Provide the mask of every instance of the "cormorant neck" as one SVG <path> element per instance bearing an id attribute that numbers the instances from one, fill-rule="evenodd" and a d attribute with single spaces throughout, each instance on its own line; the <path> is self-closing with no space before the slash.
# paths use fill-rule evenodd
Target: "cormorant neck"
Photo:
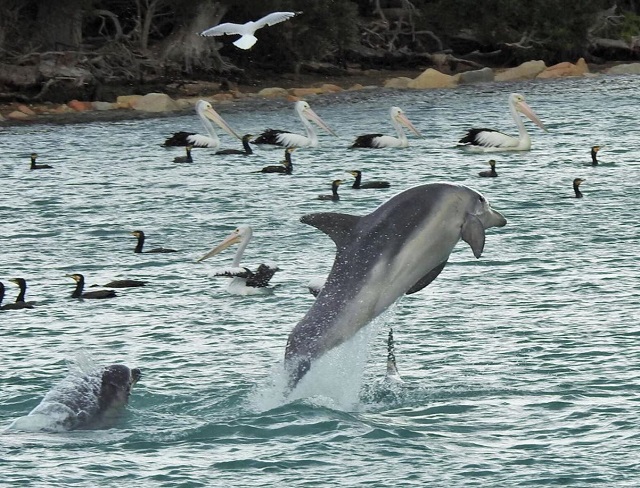
<path id="1" fill-rule="evenodd" d="M 16 302 L 23 302 L 25 301 L 26 289 L 26 283 L 21 282 L 19 283 L 18 283 L 20 288 L 20 292 L 17 298 L 16 297 Z"/>
<path id="2" fill-rule="evenodd" d="M 597 165 L 598 163 L 597 157 L 597 153 L 596 151 L 592 149 L 591 152 L 592 161 L 592 165 Z"/>
<path id="3" fill-rule="evenodd" d="M 136 248 L 134 249 L 134 253 L 141 253 L 143 248 L 145 238 L 144 235 L 140 234 L 139 236 L 138 234 L 138 242 Z"/>
<path id="4" fill-rule="evenodd" d="M 576 198 L 582 198 L 583 196 L 582 192 L 580 191 L 579 186 L 574 184 L 574 190 Z"/>
<path id="5" fill-rule="evenodd" d="M 80 298 L 82 295 L 83 290 L 84 286 L 84 277 L 82 277 L 76 282 L 76 287 L 72 295 L 72 298 Z"/>
<path id="6" fill-rule="evenodd" d="M 352 186 L 352 188 L 356 188 L 354 189 L 360 188 L 361 184 L 361 173 L 357 173 L 355 177 L 355 180 Z"/>
<path id="7" fill-rule="evenodd" d="M 247 138 L 243 138 L 242 141 L 243 146 L 246 154 L 251 155 L 249 154 L 253 154 L 252 148 L 251 147 Z"/>

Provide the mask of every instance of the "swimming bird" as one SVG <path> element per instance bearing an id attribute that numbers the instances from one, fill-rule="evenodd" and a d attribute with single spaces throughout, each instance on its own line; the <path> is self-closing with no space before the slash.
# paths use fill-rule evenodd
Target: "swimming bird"
<path id="1" fill-rule="evenodd" d="M 489 160 L 490 170 L 488 170 L 482 171 L 478 173 L 480 177 L 497 177 L 498 175 L 495 169 L 496 161 L 492 159 L 493 160 Z"/>
<path id="2" fill-rule="evenodd" d="M 50 169 L 53 167 L 47 164 L 37 164 L 36 161 L 38 154 L 34 152 L 33 154 L 32 152 L 30 156 L 31 160 L 30 168 L 31 170 L 42 169 Z"/>
<path id="3" fill-rule="evenodd" d="M 250 139 L 254 136 L 251 134 L 245 134 L 241 139 L 243 147 L 243 150 L 235 149 L 228 149 L 220 150 L 215 153 L 217 155 L 250 155 L 254 153 L 249 143 Z"/>
<path id="4" fill-rule="evenodd" d="M 394 106 L 390 108 L 390 116 L 392 124 L 396 131 L 398 137 L 387 136 L 380 134 L 369 134 L 358 136 L 353 144 L 350 148 L 375 148 L 398 147 L 408 147 L 408 140 L 402 128 L 403 125 L 419 137 L 422 137 L 418 130 L 416 129 L 399 107 Z"/>
<path id="5" fill-rule="evenodd" d="M 581 198 L 584 196 L 583 195 L 579 188 L 582 183 L 587 180 L 580 178 L 575 178 L 573 181 L 573 189 L 575 194 L 575 198 Z"/>
<path id="6" fill-rule="evenodd" d="M 26 280 L 23 278 L 11 278 L 9 281 L 13 282 L 19 286 L 20 291 L 15 301 L 16 304 L 22 304 L 22 308 L 33 308 L 33 305 L 37 302 L 33 301 L 25 301 L 26 292 L 27 288 Z"/>
<path id="7" fill-rule="evenodd" d="M 0 281 L 0 310 L 15 310 L 28 308 L 26 309 L 32 309 L 34 305 L 23 302 L 8 303 L 4 305 L 1 305 L 5 295 L 5 288 L 4 284 Z"/>
<path id="8" fill-rule="evenodd" d="M 461 146 L 472 150 L 484 152 L 507 151 L 519 151 L 530 150 L 531 146 L 531 141 L 526 129 L 523 121 L 519 114 L 522 113 L 543 130 L 548 131 L 533 111 L 526 102 L 524 96 L 518 93 L 514 93 L 509 96 L 509 107 L 511 115 L 519 130 L 519 138 L 513 137 L 492 129 L 482 128 L 476 128 L 469 130 L 466 136 L 459 140 Z"/>
<path id="9" fill-rule="evenodd" d="M 319 200 L 324 200 L 339 201 L 340 199 L 338 192 L 338 188 L 343 182 L 343 180 L 337 179 L 332 182 L 332 186 L 331 187 L 332 191 L 332 195 L 320 195 L 316 198 Z"/>
<path id="10" fill-rule="evenodd" d="M 263 173 L 274 173 L 285 174 L 289 175 L 292 174 L 293 168 L 292 159 L 291 155 L 295 150 L 297 148 L 286 148 L 285 151 L 285 159 L 281 163 L 281 165 L 272 165 L 264 167 L 258 172 Z"/>
<path id="11" fill-rule="evenodd" d="M 272 293 L 272 289 L 267 288 L 272 277 L 279 269 L 274 263 L 262 263 L 254 273 L 250 269 L 241 266 L 240 262 L 245 250 L 251 239 L 253 234 L 252 228 L 247 225 L 240 225 L 218 245 L 196 261 L 200 262 L 218 254 L 225 249 L 234 244 L 239 244 L 231 268 L 221 270 L 215 273 L 215 276 L 224 276 L 233 278 L 227 289 L 230 293 L 239 295 L 262 294 Z"/>
<path id="12" fill-rule="evenodd" d="M 317 135 L 310 121 L 312 121 L 332 135 L 339 137 L 311 108 L 306 101 L 299 101 L 295 103 L 294 109 L 305 127 L 306 136 L 301 135 L 282 130 L 268 129 L 252 142 L 255 144 L 264 144 L 279 145 L 285 147 L 318 147 L 318 141 Z"/>
<path id="13" fill-rule="evenodd" d="M 196 147 L 218 148 L 220 144 L 219 138 L 215 131 L 212 121 L 230 135 L 239 139 L 241 138 L 222 118 L 213 108 L 211 104 L 204 100 L 200 100 L 195 104 L 195 109 L 208 135 L 204 135 L 187 132 L 176 132 L 169 138 L 165 140 L 163 146 L 185 146 L 189 145 Z"/>
<path id="14" fill-rule="evenodd" d="M 77 274 L 70 274 L 65 276 L 72 278 L 76 282 L 76 286 L 74 291 L 71 296 L 73 298 L 97 299 L 101 299 L 112 298 L 118 296 L 114 290 L 100 290 L 88 292 L 83 292 L 85 281 L 84 276 L 81 274 L 75 273 Z"/>
<path id="15" fill-rule="evenodd" d="M 185 146 L 186 154 L 185 156 L 179 156 L 174 158 L 174 163 L 192 163 L 193 161 L 192 154 L 191 156 L 191 151 L 193 147 L 191 144 L 187 144 L 189 145 Z"/>
<path id="16" fill-rule="evenodd" d="M 137 280 L 129 279 L 125 279 L 121 280 L 115 280 L 111 281 L 104 285 L 92 285 L 92 287 L 100 286 L 104 288 L 124 288 L 139 287 L 146 286 L 146 281 Z"/>
<path id="17" fill-rule="evenodd" d="M 394 351 L 395 347 L 394 343 L 393 330 L 391 327 L 389 331 L 387 343 L 387 349 L 388 353 L 387 358 L 387 368 L 385 380 L 391 383 L 404 383 L 397 369 L 395 355 Z"/>
<path id="18" fill-rule="evenodd" d="M 599 146 L 595 145 L 597 146 L 592 146 L 591 151 L 592 165 L 594 166 L 599 164 L 598 160 L 597 159 L 597 154 L 601 148 L 603 146 Z"/>
<path id="19" fill-rule="evenodd" d="M 355 180 L 352 186 L 353 189 L 362 189 L 383 188 L 387 188 L 391 186 L 388 181 L 370 181 L 362 184 L 362 172 L 358 170 L 347 171 L 353 176 L 354 176 Z"/>
<path id="20" fill-rule="evenodd" d="M 141 230 L 137 230 L 130 233 L 134 236 L 138 238 L 137 245 L 134 250 L 134 253 L 165 253 L 178 252 L 174 249 L 170 249 L 159 247 L 161 248 L 155 248 L 147 251 L 143 251 L 143 248 L 145 240 L 145 233 Z"/>
<path id="21" fill-rule="evenodd" d="M 249 21 L 244 24 L 228 23 L 223 23 L 205 30 L 199 34 L 204 37 L 227 35 L 240 35 L 241 37 L 232 43 L 237 47 L 244 50 L 250 49 L 256 43 L 257 39 L 254 34 L 259 29 L 266 26 L 271 26 L 289 19 L 302 12 L 273 12 L 256 21 Z"/>

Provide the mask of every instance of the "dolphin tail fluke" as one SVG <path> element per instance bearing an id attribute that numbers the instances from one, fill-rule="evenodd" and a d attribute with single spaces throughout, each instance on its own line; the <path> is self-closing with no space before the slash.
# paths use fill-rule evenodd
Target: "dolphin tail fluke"
<path id="1" fill-rule="evenodd" d="M 285 367 L 288 374 L 288 392 L 292 391 L 306 374 L 309 370 L 311 365 L 311 360 L 308 358 L 302 358 L 297 360 L 294 364 L 289 364 Z"/>

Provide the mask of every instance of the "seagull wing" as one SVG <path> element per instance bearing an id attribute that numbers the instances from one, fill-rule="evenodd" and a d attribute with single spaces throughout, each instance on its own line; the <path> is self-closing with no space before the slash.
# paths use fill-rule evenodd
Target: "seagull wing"
<path id="1" fill-rule="evenodd" d="M 269 14 L 258 20 L 253 24 L 256 30 L 265 26 L 270 26 L 287 20 L 295 16 L 297 12 L 274 12 Z"/>
<path id="2" fill-rule="evenodd" d="M 223 23 L 210 28 L 200 33 L 201 36 L 212 36 L 227 35 L 246 34 L 243 30 L 244 25 L 237 24 L 233 23 Z"/>

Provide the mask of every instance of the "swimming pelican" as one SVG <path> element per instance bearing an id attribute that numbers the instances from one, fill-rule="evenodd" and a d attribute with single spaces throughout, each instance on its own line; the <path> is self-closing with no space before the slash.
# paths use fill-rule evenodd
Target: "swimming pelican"
<path id="1" fill-rule="evenodd" d="M 313 121 L 319 126 L 334 136 L 339 137 L 333 130 L 329 128 L 326 124 L 310 107 L 306 101 L 299 101 L 295 103 L 295 110 L 303 124 L 306 132 L 306 136 L 301 135 L 282 130 L 268 129 L 252 142 L 255 144 L 266 144 L 279 145 L 285 147 L 317 147 L 318 143 L 318 139 L 314 129 L 309 121 Z"/>
<path id="2" fill-rule="evenodd" d="M 252 236 L 252 228 L 247 225 L 242 225 L 238 227 L 217 246 L 196 261 L 199 262 L 203 261 L 219 253 L 233 244 L 239 244 L 231 268 L 220 270 L 215 273 L 215 276 L 224 276 L 234 278 L 226 289 L 230 293 L 240 295 L 269 294 L 273 291 L 273 288 L 268 288 L 269 282 L 273 275 L 280 269 L 273 263 L 261 264 L 255 272 L 241 266 L 240 262 L 244 252 Z"/>
<path id="3" fill-rule="evenodd" d="M 421 138 L 422 137 L 418 130 L 412 124 L 400 108 L 395 106 L 390 108 L 390 116 L 392 124 L 396 131 L 398 137 L 387 136 L 380 134 L 369 134 L 358 136 L 353 144 L 350 148 L 375 148 L 398 147 L 408 147 L 408 140 L 401 125 L 403 125 Z"/>
<path id="4" fill-rule="evenodd" d="M 163 146 L 186 146 L 216 148 L 220 146 L 220 141 L 215 131 L 211 121 L 215 122 L 216 124 L 230 135 L 239 139 L 241 138 L 221 117 L 213 108 L 211 104 L 204 100 L 199 100 L 195 106 L 195 110 L 208 134 L 207 136 L 193 133 L 183 132 L 176 132 L 169 138 L 165 140 Z"/>
<path id="5" fill-rule="evenodd" d="M 241 37 L 232 43 L 237 47 L 245 50 L 250 49 L 256 43 L 257 39 L 254 35 L 256 30 L 266 26 L 270 26 L 287 20 L 302 12 L 273 12 L 256 21 L 250 21 L 244 24 L 226 23 L 220 24 L 201 32 L 201 36 L 241 35 Z"/>
<path id="6" fill-rule="evenodd" d="M 482 152 L 509 151 L 521 151 L 530 150 L 531 146 L 531 141 L 522 119 L 518 114 L 518 111 L 526 116 L 543 130 L 547 131 L 543 124 L 526 102 L 524 96 L 518 93 L 514 93 L 509 96 L 509 106 L 511 115 L 519 130 L 519 138 L 513 137 L 492 129 L 482 128 L 476 128 L 469 130 L 466 136 L 459 140 L 459 143 L 465 145 L 463 147 Z"/>

